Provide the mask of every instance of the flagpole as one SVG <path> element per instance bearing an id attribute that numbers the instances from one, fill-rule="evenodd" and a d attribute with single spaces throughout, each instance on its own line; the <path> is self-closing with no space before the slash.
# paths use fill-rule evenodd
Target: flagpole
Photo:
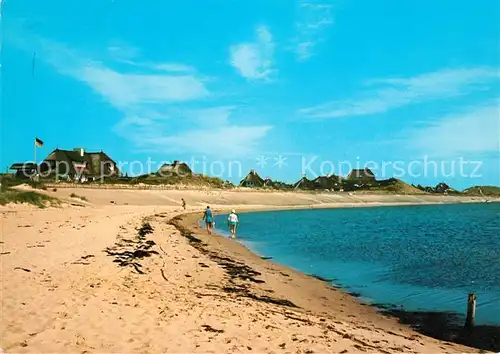
<path id="1" fill-rule="evenodd" d="M 35 179 L 38 174 L 38 169 L 36 157 L 36 152 L 37 146 L 36 142 L 36 138 L 35 136 L 34 145 L 34 161 L 36 174 L 35 172 Z"/>

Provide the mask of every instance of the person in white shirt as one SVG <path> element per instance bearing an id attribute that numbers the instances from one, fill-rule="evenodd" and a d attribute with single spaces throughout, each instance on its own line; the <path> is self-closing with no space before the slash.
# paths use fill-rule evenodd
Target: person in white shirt
<path id="1" fill-rule="evenodd" d="M 238 217 L 236 214 L 234 208 L 228 216 L 228 225 L 230 229 L 231 233 L 231 237 L 234 239 L 235 238 L 236 228 L 239 222 Z"/>

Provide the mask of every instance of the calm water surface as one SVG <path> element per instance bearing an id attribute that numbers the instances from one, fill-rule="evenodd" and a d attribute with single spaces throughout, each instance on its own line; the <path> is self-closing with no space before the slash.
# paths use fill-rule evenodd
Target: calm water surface
<path id="1" fill-rule="evenodd" d="M 481 324 L 500 324 L 500 203 L 483 203 L 430 206 L 404 206 L 392 207 L 259 212 L 240 215 L 241 226 L 238 231 L 239 239 L 254 251 L 263 256 L 271 256 L 276 261 L 306 273 L 315 274 L 328 279 L 352 292 L 360 293 L 364 300 L 376 303 L 384 303 L 402 306 L 407 310 L 450 311 L 465 314 L 468 291 L 476 292 L 478 300 L 476 321 Z M 217 226 L 225 225 L 225 216 L 216 216 Z"/>

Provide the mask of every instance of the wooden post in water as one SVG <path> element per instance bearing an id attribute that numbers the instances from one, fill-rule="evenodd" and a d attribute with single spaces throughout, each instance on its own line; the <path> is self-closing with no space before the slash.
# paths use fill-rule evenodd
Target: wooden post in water
<path id="1" fill-rule="evenodd" d="M 467 314 L 465 323 L 465 327 L 469 329 L 473 328 L 474 327 L 475 319 L 476 299 L 476 295 L 473 293 L 469 293 L 468 297 L 467 308 Z"/>

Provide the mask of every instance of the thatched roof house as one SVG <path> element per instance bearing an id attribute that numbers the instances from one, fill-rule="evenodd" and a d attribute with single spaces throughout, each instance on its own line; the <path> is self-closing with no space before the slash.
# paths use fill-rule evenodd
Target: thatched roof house
<path id="1" fill-rule="evenodd" d="M 312 182 L 315 184 L 317 189 L 333 189 L 337 188 L 340 189 L 343 179 L 341 176 L 337 176 L 332 174 L 333 175 L 327 176 L 320 176 L 313 180 Z"/>
<path id="2" fill-rule="evenodd" d="M 434 189 L 435 193 L 456 193 L 457 191 L 445 183 L 444 182 L 440 182 L 442 183 L 437 184 L 435 188 Z"/>
<path id="3" fill-rule="evenodd" d="M 458 193 L 458 191 L 452 188 L 448 185 L 443 182 L 438 184 L 437 183 L 436 187 L 424 186 L 426 187 L 419 185 L 413 187 L 415 187 L 420 190 L 423 191 L 430 193 L 441 193 L 445 194 L 452 193 Z"/>
<path id="4" fill-rule="evenodd" d="M 308 179 L 305 176 L 303 177 L 293 185 L 294 189 L 298 189 L 311 190 L 316 189 L 316 183 Z"/>
<path id="5" fill-rule="evenodd" d="M 15 163 L 10 166 L 9 169 L 12 170 L 16 171 L 15 174 L 16 178 L 29 178 L 36 174 L 37 166 L 35 163 L 30 162 L 26 162 L 24 163 Z"/>
<path id="6" fill-rule="evenodd" d="M 265 180 L 261 178 L 255 170 L 251 170 L 247 176 L 240 181 L 240 186 L 245 187 L 263 187 L 265 184 Z"/>
<path id="7" fill-rule="evenodd" d="M 280 181 L 271 181 L 271 182 L 266 184 L 266 185 L 275 189 L 292 189 L 293 187 L 293 185 Z"/>
<path id="8" fill-rule="evenodd" d="M 175 159 L 173 163 L 166 163 L 164 164 L 158 169 L 157 174 L 161 176 L 165 176 L 176 175 L 183 176 L 192 175 L 192 171 L 191 168 L 185 163 L 179 161 Z"/>
<path id="9" fill-rule="evenodd" d="M 347 178 L 348 181 L 351 181 L 366 184 L 370 184 L 376 182 L 376 178 L 374 174 L 370 169 L 366 168 L 362 169 L 353 169 L 349 174 Z"/>
<path id="10" fill-rule="evenodd" d="M 107 177 L 115 177 L 120 175 L 120 172 L 116 165 L 116 162 L 101 150 L 100 152 L 85 152 L 82 148 L 71 150 L 66 150 L 56 149 L 49 154 L 40 164 L 40 174 L 51 175 L 53 174 L 73 176 L 78 175 L 83 175 L 96 178 Z"/>

